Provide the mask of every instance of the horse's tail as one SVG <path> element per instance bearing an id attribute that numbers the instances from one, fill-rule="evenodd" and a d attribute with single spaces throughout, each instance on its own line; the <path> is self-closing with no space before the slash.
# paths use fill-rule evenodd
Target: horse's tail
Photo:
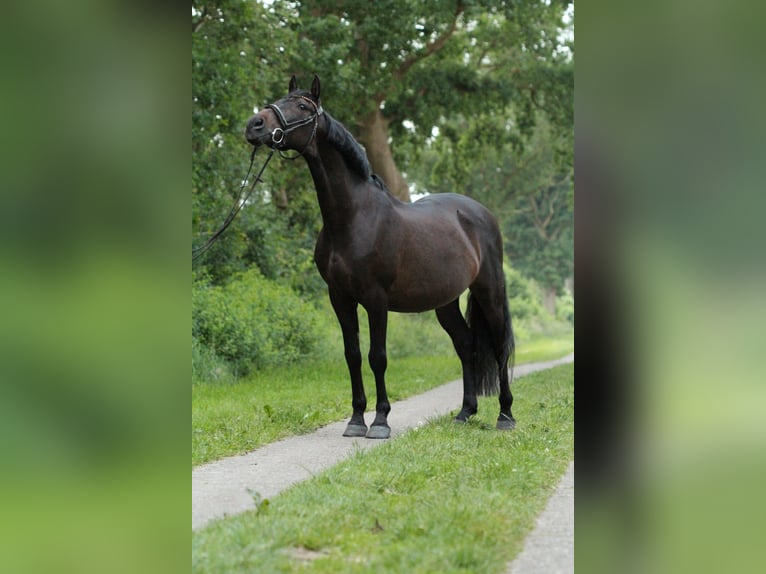
<path id="1" fill-rule="evenodd" d="M 507 297 L 503 288 L 503 301 L 502 310 L 496 310 L 503 313 L 503 328 L 501 333 L 492 333 L 486 316 L 479 303 L 474 297 L 472 293 L 469 294 L 466 315 L 466 319 L 473 332 L 475 349 L 475 377 L 477 394 L 486 396 L 497 394 L 499 389 L 499 369 L 513 368 L 515 343 Z"/>

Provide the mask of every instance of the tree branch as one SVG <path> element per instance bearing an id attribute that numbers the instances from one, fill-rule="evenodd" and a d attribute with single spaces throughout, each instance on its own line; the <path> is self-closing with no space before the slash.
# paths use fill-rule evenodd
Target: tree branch
<path id="1" fill-rule="evenodd" d="M 199 14 L 199 19 L 197 23 L 193 25 L 192 29 L 192 33 L 198 32 L 200 28 L 204 25 L 207 20 L 207 7 L 203 6 Z"/>
<path id="2" fill-rule="evenodd" d="M 547 230 L 548 227 L 555 213 L 554 210 L 554 201 L 551 197 L 548 206 L 548 213 L 542 223 L 542 227 Z"/>
<path id="3" fill-rule="evenodd" d="M 394 71 L 392 76 L 396 81 L 401 80 L 406 73 L 413 65 L 441 49 L 445 45 L 456 29 L 459 16 L 464 12 L 465 8 L 462 1 L 458 1 L 456 8 L 450 27 L 440 36 L 433 41 L 427 44 L 423 50 L 412 54 L 403 61 L 399 68 Z"/>
<path id="4" fill-rule="evenodd" d="M 536 200 L 534 196 L 529 196 L 528 201 L 532 209 L 532 216 L 533 224 L 536 230 L 540 236 L 543 240 L 547 240 L 547 237 L 545 233 L 544 229 L 540 224 L 540 219 Z"/>

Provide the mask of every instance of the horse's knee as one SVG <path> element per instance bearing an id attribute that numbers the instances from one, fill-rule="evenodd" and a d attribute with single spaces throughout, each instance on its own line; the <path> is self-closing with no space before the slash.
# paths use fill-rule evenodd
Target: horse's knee
<path id="1" fill-rule="evenodd" d="M 369 363 L 372 370 L 376 374 L 380 373 L 385 372 L 387 365 L 387 354 L 385 349 L 371 349 L 368 356 Z"/>
<path id="2" fill-rule="evenodd" d="M 345 351 L 345 357 L 348 367 L 353 370 L 357 370 L 361 368 L 362 360 L 361 352 L 357 349 L 353 349 L 347 348 Z"/>

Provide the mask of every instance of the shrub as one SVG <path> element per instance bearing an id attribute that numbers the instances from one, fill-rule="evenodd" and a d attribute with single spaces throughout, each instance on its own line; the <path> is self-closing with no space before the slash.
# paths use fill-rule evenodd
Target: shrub
<path id="1" fill-rule="evenodd" d="M 198 338 L 194 336 L 192 338 L 192 383 L 213 382 L 231 382 L 233 378 L 230 368 L 224 360 L 218 356 L 209 348 L 202 344 Z"/>
<path id="2" fill-rule="evenodd" d="M 517 270 L 505 264 L 504 268 L 511 315 L 514 321 L 519 320 L 531 319 L 540 315 L 544 312 L 541 300 L 541 294 L 539 288 L 530 280 L 525 277 Z"/>
<path id="3" fill-rule="evenodd" d="M 316 328 L 319 320 L 317 311 L 309 304 L 302 301 L 290 288 L 279 285 L 265 278 L 255 269 L 235 275 L 225 286 L 212 286 L 203 280 L 195 282 L 193 290 L 193 336 L 216 355 L 225 359 L 232 365 L 236 376 L 247 374 L 251 369 L 292 362 L 317 353 L 321 346 L 321 332 Z"/>
<path id="4" fill-rule="evenodd" d="M 563 321 L 566 321 L 574 325 L 574 299 L 572 294 L 567 290 L 556 299 L 556 318 Z"/>
<path id="5" fill-rule="evenodd" d="M 424 313 L 414 314 L 389 313 L 388 339 L 387 344 L 389 357 L 396 358 L 402 357 L 432 355 L 440 355 L 453 356 L 454 350 L 450 337 L 441 327 L 434 312 L 430 311 Z"/>

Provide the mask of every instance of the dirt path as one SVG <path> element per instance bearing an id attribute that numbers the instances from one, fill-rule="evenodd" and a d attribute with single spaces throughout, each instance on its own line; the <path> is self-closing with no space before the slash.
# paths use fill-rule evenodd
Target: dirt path
<path id="1" fill-rule="evenodd" d="M 200 528 L 212 520 L 246 511 L 255 507 L 252 493 L 257 493 L 264 499 L 271 498 L 290 486 L 308 478 L 337 463 L 356 450 L 373 448 L 385 442 L 363 438 L 353 439 L 341 437 L 346 425 L 346 420 L 324 426 L 312 434 L 291 437 L 268 445 L 244 455 L 230 457 L 195 467 L 192 472 L 192 529 Z M 456 380 L 416 396 L 394 403 L 389 418 L 393 438 L 414 427 L 424 424 L 428 418 L 445 414 L 458 407 L 462 393 L 462 380 Z M 513 376 L 517 377 L 574 361 L 574 354 L 557 360 L 516 366 Z M 368 413 L 368 425 L 375 413 Z"/>

